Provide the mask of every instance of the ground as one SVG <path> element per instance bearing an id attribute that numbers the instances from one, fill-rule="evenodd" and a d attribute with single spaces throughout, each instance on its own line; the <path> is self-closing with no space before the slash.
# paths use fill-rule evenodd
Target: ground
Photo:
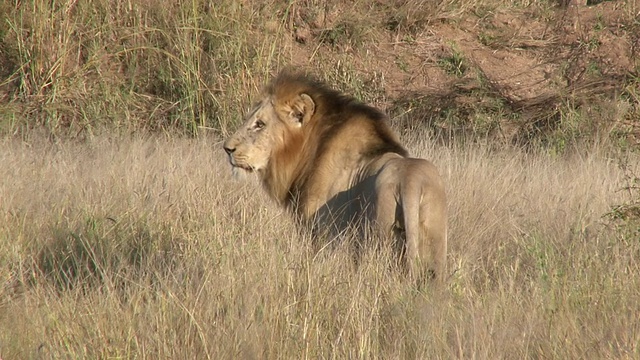
<path id="1" fill-rule="evenodd" d="M 347 34 L 343 43 L 335 39 L 331 44 L 350 54 L 357 70 L 370 75 L 372 79 L 384 77 L 383 98 L 392 103 L 429 102 L 427 112 L 444 108 L 468 109 L 472 112 L 491 110 L 497 106 L 505 108 L 497 110 L 516 116 L 496 116 L 501 121 L 492 129 L 494 133 L 508 141 L 524 136 L 535 127 L 538 131 L 542 122 L 557 122 L 559 109 L 564 102 L 573 101 L 580 103 L 589 102 L 599 95 L 611 98 L 623 91 L 628 74 L 637 74 L 640 37 L 637 23 L 628 24 L 625 3 L 608 1 L 592 5 L 576 5 L 558 6 L 541 10 L 537 8 L 478 8 L 474 12 L 429 19 L 428 25 L 421 24 L 417 30 L 397 24 L 395 30 L 377 34 L 378 41 L 357 46 Z M 335 11 L 328 10 L 323 20 L 304 21 L 304 15 L 298 14 L 294 34 L 299 43 L 295 52 L 305 54 L 317 52 L 314 36 L 321 38 L 331 29 L 344 28 L 344 18 L 339 15 L 344 9 L 335 3 Z M 627 130 L 635 142 L 640 129 L 629 120 L 638 113 L 630 113 L 628 109 L 618 109 L 616 114 L 604 119 L 600 125 L 608 130 L 620 126 Z M 309 66 L 309 55 L 296 58 L 296 66 Z M 466 126 L 474 127 L 473 118 L 468 117 Z M 453 126 L 444 122 L 441 126 Z"/>

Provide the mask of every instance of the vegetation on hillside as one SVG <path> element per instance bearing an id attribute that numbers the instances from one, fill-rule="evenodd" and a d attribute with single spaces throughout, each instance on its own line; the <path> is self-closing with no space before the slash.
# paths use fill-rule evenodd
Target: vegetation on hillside
<path id="1" fill-rule="evenodd" d="M 225 133 L 237 122 L 250 99 L 279 68 L 292 67 L 311 72 L 332 85 L 386 109 L 400 126 L 429 128 L 443 139 L 487 139 L 501 143 L 527 144 L 539 140 L 562 152 L 573 140 L 611 140 L 618 145 L 633 146 L 637 143 L 639 107 L 640 10 L 635 1 L 578 2 L 477 0 L 473 1 L 365 0 L 344 3 L 332 1 L 252 2 L 248 1 L 132 2 L 101 0 L 91 2 L 38 0 L 30 2 L 10 1 L 0 4 L 0 13 L 4 14 L 0 27 L 0 131 L 5 134 L 25 134 L 32 128 L 42 128 L 52 135 L 79 136 L 105 128 L 127 133 L 145 129 L 196 134 L 202 127 Z"/>

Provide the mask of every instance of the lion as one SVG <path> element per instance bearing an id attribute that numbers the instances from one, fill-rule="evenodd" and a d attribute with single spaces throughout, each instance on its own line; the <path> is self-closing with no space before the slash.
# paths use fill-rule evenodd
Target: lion
<path id="1" fill-rule="evenodd" d="M 284 70 L 266 86 L 263 97 L 252 109 L 239 129 L 225 141 L 223 147 L 234 170 L 255 173 L 270 196 L 293 213 L 296 219 L 316 229 L 334 228 L 338 231 L 365 223 L 382 235 L 394 237 L 401 244 L 400 257 L 410 276 L 419 280 L 428 277 L 440 282 L 444 279 L 447 248 L 447 210 L 444 183 L 436 167 L 428 160 L 410 157 L 389 126 L 387 116 L 379 110 L 341 93 L 306 75 Z"/>

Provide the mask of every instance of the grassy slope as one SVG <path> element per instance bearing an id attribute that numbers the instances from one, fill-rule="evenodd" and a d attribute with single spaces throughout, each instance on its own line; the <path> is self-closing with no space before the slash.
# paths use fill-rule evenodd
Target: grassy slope
<path id="1" fill-rule="evenodd" d="M 298 236 L 290 220 L 258 191 L 254 180 L 239 184 L 231 179 L 218 143 L 209 139 L 192 140 L 158 137 L 147 139 L 98 140 L 79 145 L 68 141 L 57 145 L 25 144 L 14 140 L 2 140 L 1 170 L 0 211 L 4 225 L 0 234 L 0 292 L 0 353 L 3 358 L 60 357 L 226 358 L 235 357 L 275 358 L 328 357 L 400 358 L 413 357 L 511 358 L 534 357 L 556 358 L 611 357 L 639 357 L 640 269 L 637 260 L 640 249 L 637 239 L 623 236 L 602 217 L 615 204 L 623 202 L 628 195 L 619 191 L 625 180 L 618 166 L 596 154 L 553 159 L 542 153 L 523 154 L 514 150 L 490 151 L 482 147 L 460 148 L 433 147 L 424 140 L 409 140 L 414 153 L 436 160 L 448 182 L 451 213 L 450 282 L 442 292 L 417 293 L 390 264 L 388 251 L 366 250 L 361 266 L 353 266 L 347 249 L 342 247 L 313 254 L 306 236 Z"/>
<path id="2" fill-rule="evenodd" d="M 0 79 L 0 131 L 5 134 L 29 135 L 29 129 L 42 128 L 55 136 L 85 136 L 105 128 L 127 133 L 141 129 L 166 130 L 195 134 L 204 126 L 225 134 L 238 120 L 250 94 L 255 93 L 274 72 L 286 66 L 309 70 L 343 90 L 387 108 L 401 122 L 420 125 L 447 136 L 469 136 L 529 144 L 539 139 L 562 152 L 572 140 L 611 139 L 626 146 L 635 144 L 640 130 L 633 120 L 639 116 L 638 69 L 640 30 L 637 2 L 592 1 L 590 6 L 563 6 L 551 1 L 450 0 L 439 2 L 411 0 L 395 1 L 359 0 L 351 3 L 312 1 L 280 2 L 196 1 L 166 5 L 151 1 L 131 3 L 110 0 L 86 1 L 40 1 L 0 5 Z"/>

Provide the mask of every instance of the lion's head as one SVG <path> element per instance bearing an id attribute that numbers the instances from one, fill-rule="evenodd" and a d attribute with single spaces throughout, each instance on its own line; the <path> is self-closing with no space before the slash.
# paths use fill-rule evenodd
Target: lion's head
<path id="1" fill-rule="evenodd" d="M 256 172 L 272 195 L 277 199 L 282 200 L 286 195 L 286 191 L 290 186 L 301 159 L 305 156 L 304 144 L 308 142 L 308 137 L 317 108 L 312 93 L 315 88 L 314 83 L 305 78 L 301 78 L 289 73 L 284 73 L 268 86 L 263 97 L 253 108 L 246 117 L 244 122 L 235 133 L 224 142 L 224 148 L 234 169 L 239 169 L 249 172 Z"/>
<path id="2" fill-rule="evenodd" d="M 228 155 L 230 163 L 234 167 L 249 171 L 264 172 L 273 154 L 286 143 L 285 139 L 293 137 L 293 133 L 298 132 L 298 127 L 294 121 L 288 121 L 279 117 L 276 110 L 272 99 L 265 98 L 255 106 L 246 118 L 244 123 L 232 136 L 225 141 L 224 148 Z"/>

